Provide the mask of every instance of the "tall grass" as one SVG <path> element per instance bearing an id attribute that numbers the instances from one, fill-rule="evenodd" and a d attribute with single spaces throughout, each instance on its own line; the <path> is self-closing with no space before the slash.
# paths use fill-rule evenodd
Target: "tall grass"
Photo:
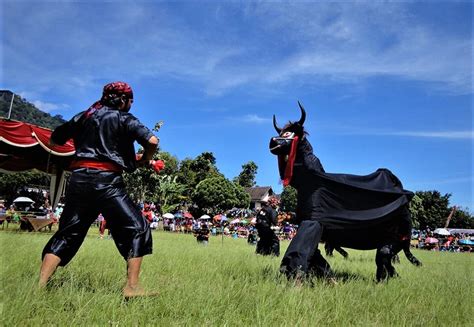
<path id="1" fill-rule="evenodd" d="M 413 251 L 424 264 L 421 268 L 413 267 L 404 257 L 396 267 L 400 277 L 383 284 L 373 282 L 375 272 L 374 251 L 349 251 L 351 259 L 345 260 L 336 253 L 329 261 L 339 277 L 337 286 L 318 280 L 298 288 L 278 275 L 279 259 L 254 255 L 254 248 L 241 239 L 237 240 L 212 237 L 208 246 L 199 246 L 193 236 L 154 231 L 154 254 L 144 258 L 142 284 L 148 289 L 160 291 L 160 297 L 136 299 L 128 302 L 122 299 L 121 292 L 125 279 L 125 263 L 118 253 L 112 240 L 100 239 L 92 228 L 79 253 L 67 267 L 59 269 L 47 290 L 37 290 L 37 281 L 41 252 L 51 233 L 23 233 L 12 231 L 0 231 L 1 253 L 1 284 L 0 322 L 1 326 L 36 326 L 40 325 L 83 326 L 192 325 L 243 326 L 346 326 L 350 325 L 371 326 L 407 326 L 472 325 L 473 254 Z M 283 253 L 289 242 L 282 242 Z"/>

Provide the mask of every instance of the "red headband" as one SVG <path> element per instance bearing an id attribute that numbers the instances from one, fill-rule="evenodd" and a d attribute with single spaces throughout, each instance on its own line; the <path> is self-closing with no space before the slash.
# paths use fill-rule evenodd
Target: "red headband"
<path id="1" fill-rule="evenodd" d="M 125 83 L 126 82 L 116 81 L 118 82 L 113 82 L 108 84 L 104 86 L 103 91 L 103 98 L 111 95 L 115 95 L 119 96 L 122 95 L 126 95 L 131 99 L 133 99 L 133 93 L 132 89 L 129 84 Z"/>

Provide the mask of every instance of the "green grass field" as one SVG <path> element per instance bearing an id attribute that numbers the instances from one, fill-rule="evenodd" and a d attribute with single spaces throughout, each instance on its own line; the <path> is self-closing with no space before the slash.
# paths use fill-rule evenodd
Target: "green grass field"
<path id="1" fill-rule="evenodd" d="M 127 302 L 122 299 L 121 292 L 125 279 L 125 263 L 118 253 L 112 240 L 99 240 L 95 227 L 90 232 L 78 254 L 67 267 L 58 269 L 48 290 L 37 290 L 37 282 L 41 252 L 51 234 L 46 232 L 31 233 L 0 230 L 1 254 L 1 284 L 0 322 L 1 326 L 33 326 L 46 325 L 69 326 L 121 326 L 154 325 L 161 326 L 178 325 L 201 326 L 350 326 L 472 326 L 473 255 L 462 253 L 441 253 L 413 250 L 414 254 L 425 264 L 420 268 L 413 266 L 401 254 L 401 263 L 396 265 L 400 277 L 383 284 L 373 282 L 375 272 L 374 251 L 349 251 L 351 259 L 345 260 L 336 253 L 329 261 L 339 277 L 337 286 L 320 281 L 297 288 L 278 274 L 279 259 L 254 255 L 255 248 L 247 244 L 245 239 L 234 240 L 229 238 L 212 237 L 208 247 L 198 245 L 193 236 L 154 231 L 154 255 L 145 257 L 141 283 L 148 289 L 161 291 L 160 297 L 136 299 Z M 281 243 L 283 253 L 289 243 L 285 241 Z"/>

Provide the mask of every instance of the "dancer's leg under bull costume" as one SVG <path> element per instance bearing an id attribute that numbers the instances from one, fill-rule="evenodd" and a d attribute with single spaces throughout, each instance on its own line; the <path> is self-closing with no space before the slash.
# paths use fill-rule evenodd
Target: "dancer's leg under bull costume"
<path id="1" fill-rule="evenodd" d="M 329 265 L 320 252 L 318 248 L 318 245 L 321 239 L 323 228 L 321 224 L 315 220 L 303 220 L 299 226 L 297 234 L 292 240 L 282 260 L 280 271 L 286 274 L 287 278 L 300 277 L 304 277 L 313 275 L 319 277 L 328 277 L 332 273 Z"/>
<path id="2" fill-rule="evenodd" d="M 257 243 L 256 250 L 257 254 L 265 255 L 269 255 L 280 256 L 280 246 L 278 237 L 276 236 L 274 232 L 269 225 L 265 224 L 259 224 L 256 226 L 258 233 L 259 239 Z"/>
<path id="3" fill-rule="evenodd" d="M 73 172 L 68 188 L 65 207 L 60 219 L 59 228 L 44 248 L 42 256 L 51 253 L 59 257 L 61 266 L 65 266 L 75 255 L 83 242 L 90 226 L 101 212 L 106 219 L 107 223 L 119 252 L 125 260 L 143 256 L 152 253 L 152 242 L 151 231 L 145 219 L 138 208 L 131 200 L 126 193 L 122 177 L 120 173 L 102 171 L 88 168 L 81 168 Z"/>

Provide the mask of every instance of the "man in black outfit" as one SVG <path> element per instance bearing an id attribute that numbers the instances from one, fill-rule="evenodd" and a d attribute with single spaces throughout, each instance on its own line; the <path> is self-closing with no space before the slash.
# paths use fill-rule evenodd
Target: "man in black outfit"
<path id="1" fill-rule="evenodd" d="M 85 111 L 76 115 L 69 121 L 55 129 L 51 136 L 51 142 L 62 145 L 72 138 L 76 149 L 75 158 L 70 168 L 72 172 L 66 196 L 66 204 L 60 220 L 59 228 L 44 248 L 39 283 L 40 287 L 44 287 L 58 266 L 65 266 L 75 255 L 83 242 L 90 226 L 101 212 L 107 220 L 107 224 L 113 235 L 116 246 L 127 263 L 127 282 L 123 290 L 124 298 L 153 294 L 144 291 L 139 285 L 139 274 L 143 256 L 152 253 L 152 238 L 149 226 L 139 209 L 127 195 L 122 177 L 122 171 L 131 172 L 141 166 L 150 166 L 158 144 L 157 137 L 135 117 L 128 112 L 133 102 L 133 93 L 130 86 L 123 82 L 113 82 L 104 86 L 102 98 Z M 136 140 L 144 149 L 144 155 L 136 157 L 134 146 Z"/>
<path id="2" fill-rule="evenodd" d="M 278 237 L 275 234 L 271 227 L 277 225 L 277 213 L 276 209 L 279 203 L 278 199 L 274 197 L 270 197 L 267 202 L 260 210 L 257 215 L 256 228 L 258 232 L 259 239 L 257 243 L 256 250 L 256 254 L 266 255 L 270 255 L 279 256 L 280 252 L 280 246 Z"/>
<path id="3" fill-rule="evenodd" d="M 197 242 L 202 244 L 207 245 L 209 241 L 209 236 L 210 232 L 208 226 L 206 222 L 203 222 L 199 230 L 197 230 L 196 235 Z"/>

